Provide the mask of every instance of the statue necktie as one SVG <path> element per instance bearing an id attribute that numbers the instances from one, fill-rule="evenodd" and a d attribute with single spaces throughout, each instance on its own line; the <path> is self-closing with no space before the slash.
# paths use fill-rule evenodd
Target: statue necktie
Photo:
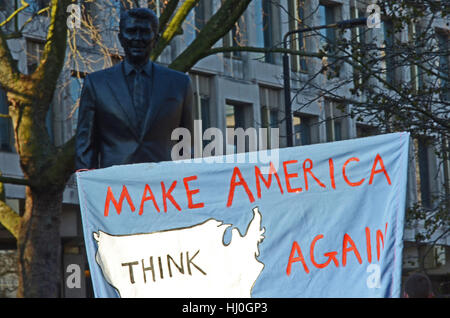
<path id="1" fill-rule="evenodd" d="M 138 124 L 141 130 L 144 127 L 142 127 L 145 117 L 146 113 L 145 96 L 145 87 L 144 82 L 145 78 L 144 77 L 140 71 L 135 71 L 134 83 L 133 90 L 133 102 L 134 104 L 137 117 Z"/>

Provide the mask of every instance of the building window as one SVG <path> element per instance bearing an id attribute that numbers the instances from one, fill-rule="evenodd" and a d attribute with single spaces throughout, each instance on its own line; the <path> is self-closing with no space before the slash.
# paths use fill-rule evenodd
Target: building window
<path id="1" fill-rule="evenodd" d="M 16 10 L 15 5 L 15 1 L 8 1 L 0 0 L 0 21 L 4 22 L 5 20 L 9 18 L 12 13 Z M 2 31 L 5 33 L 13 32 L 17 31 L 18 25 L 18 17 L 16 16 L 12 19 L 2 27 Z"/>
<path id="2" fill-rule="evenodd" d="M 206 129 L 210 128 L 212 126 L 211 121 L 210 100 L 211 100 L 210 77 L 204 76 L 197 74 L 191 74 L 192 84 L 193 82 L 194 98 L 194 108 L 193 112 L 195 120 L 201 120 L 202 126 L 202 136 L 198 136 L 203 140 L 198 140 L 197 142 L 202 142 L 204 148 L 210 141 L 206 140 L 205 142 L 202 137 Z"/>
<path id="3" fill-rule="evenodd" d="M 344 119 L 348 116 L 346 114 L 343 110 L 343 105 L 335 101 L 326 99 L 325 102 L 326 129 L 327 137 L 327 141 L 330 142 L 336 141 L 343 140 L 347 138 L 346 129 L 346 123 Z"/>
<path id="4" fill-rule="evenodd" d="M 419 26 L 412 22 L 409 24 L 408 31 L 408 35 L 410 46 L 414 48 L 415 52 L 419 57 L 421 53 L 420 48 L 424 46 L 422 45 L 417 38 L 420 33 Z M 423 70 L 416 64 L 411 64 L 410 69 L 411 84 L 414 91 L 417 92 L 423 88 Z"/>
<path id="5" fill-rule="evenodd" d="M 441 96 L 442 100 L 447 101 L 450 99 L 450 82 L 446 79 L 448 79 L 450 73 L 449 64 L 449 35 L 441 33 L 437 33 L 437 38 L 439 54 L 439 73 L 440 77 L 439 79 L 441 92 Z"/>
<path id="6" fill-rule="evenodd" d="M 35 71 L 39 64 L 43 53 L 44 47 L 44 43 L 42 42 L 37 41 L 28 39 L 26 42 L 27 48 L 27 68 L 28 74 L 32 74 Z"/>
<path id="7" fill-rule="evenodd" d="M 395 67 L 396 69 L 395 60 L 395 53 L 394 49 L 395 45 L 395 36 L 394 29 L 392 21 L 387 20 L 382 22 L 384 35 L 384 42 L 385 49 L 384 53 L 385 75 L 386 82 L 392 85 L 395 85 Z"/>
<path id="8" fill-rule="evenodd" d="M 109 0 L 111 1 L 102 2 L 101 6 L 101 10 L 105 12 L 106 12 L 105 22 L 107 25 L 107 30 L 119 31 L 120 14 L 121 6 L 120 1 L 118 0 Z M 90 7 L 88 9 L 87 7 L 88 13 L 92 15 L 93 5 L 94 7 L 95 3 L 89 3 Z"/>
<path id="9" fill-rule="evenodd" d="M 163 0 L 146 0 L 149 9 L 150 9 L 154 11 L 158 17 L 158 19 L 165 8 L 165 6 L 167 3 L 167 1 Z"/>
<path id="10" fill-rule="evenodd" d="M 51 1 L 49 0 L 36 0 L 36 2 L 38 6 L 39 9 L 41 9 L 49 6 Z"/>
<path id="11" fill-rule="evenodd" d="M 14 150 L 14 137 L 12 124 L 11 120 L 8 116 L 9 113 L 8 108 L 8 103 L 5 91 L 0 87 L 0 116 L 0 132 L 0 151 L 5 151 L 10 152 Z"/>
<path id="12" fill-rule="evenodd" d="M 442 138 L 442 149 L 443 157 L 442 155 L 443 162 L 444 182 L 444 192 L 446 196 L 450 201 L 450 144 L 448 140 L 444 135 Z M 447 206 L 447 209 L 449 209 L 449 206 Z"/>
<path id="13" fill-rule="evenodd" d="M 235 24 L 231 30 L 225 35 L 223 43 L 224 43 L 224 47 L 234 47 L 245 46 L 244 33 L 244 20 L 242 16 Z M 231 52 L 225 52 L 223 56 L 237 58 L 241 58 L 242 54 L 240 51 L 233 51 Z"/>
<path id="14" fill-rule="evenodd" d="M 309 145 L 314 143 L 316 133 L 317 125 L 317 119 L 313 116 L 296 113 L 293 117 L 294 142 L 294 145 L 297 146 Z"/>
<path id="15" fill-rule="evenodd" d="M 245 116 L 244 107 L 246 106 L 239 105 L 235 105 L 227 104 L 225 105 L 226 113 L 226 127 L 229 128 L 246 128 L 245 121 Z M 229 142 L 229 144 L 233 144 L 233 142 Z"/>
<path id="16" fill-rule="evenodd" d="M 357 138 L 361 138 L 365 137 L 374 136 L 379 134 L 379 132 L 378 128 L 370 125 L 359 123 L 357 123 L 356 126 L 356 134 Z"/>
<path id="17" fill-rule="evenodd" d="M 359 27 L 351 28 L 353 48 L 354 55 L 356 56 L 355 63 L 358 65 L 362 65 L 362 67 L 353 67 L 353 78 L 355 86 L 362 85 L 370 76 L 369 72 L 365 69 L 372 67 L 370 66 L 374 64 L 370 60 L 370 49 L 369 49 L 371 34 L 371 29 L 364 25 Z M 352 20 L 358 18 L 365 17 L 365 8 L 355 7 L 351 7 L 350 11 Z"/>
<path id="18" fill-rule="evenodd" d="M 294 0 L 289 2 L 289 26 L 290 30 L 300 29 L 304 27 L 305 9 L 305 0 Z M 291 49 L 298 51 L 306 51 L 306 39 L 303 33 L 296 33 L 291 36 Z M 306 58 L 298 55 L 291 55 L 292 69 L 298 72 L 303 71 L 307 71 L 306 62 Z"/>
<path id="19" fill-rule="evenodd" d="M 329 142 L 342 140 L 342 121 L 337 119 L 331 118 L 327 120 L 327 141 Z"/>
<path id="20" fill-rule="evenodd" d="M 325 50 L 331 56 L 327 57 L 326 63 L 331 70 L 337 70 L 336 59 L 331 55 L 337 55 L 338 51 L 336 48 L 338 44 L 338 30 L 335 28 L 320 29 L 320 45 L 321 49 Z M 319 25 L 325 25 L 332 24 L 340 20 L 340 16 L 341 6 L 338 4 L 330 3 L 320 3 L 318 10 L 319 20 L 320 20 Z"/>
<path id="21" fill-rule="evenodd" d="M 45 8 L 49 6 L 51 1 L 49 0 L 29 0 L 26 2 L 30 5 L 28 9 L 34 12 L 38 11 Z"/>
<path id="22" fill-rule="evenodd" d="M 211 1 L 199 1 L 195 7 L 194 9 L 195 19 L 195 29 L 197 35 L 203 28 L 206 24 L 209 17 L 212 11 L 211 10 Z"/>
<path id="23" fill-rule="evenodd" d="M 235 130 L 241 127 L 245 131 L 249 126 L 249 116 L 251 109 L 251 105 L 231 102 L 227 101 L 225 106 L 226 124 L 227 131 L 226 136 L 226 148 L 227 146 L 226 153 L 239 153 L 249 151 L 249 140 L 246 136 L 243 149 L 240 144 L 241 140 L 237 140 L 236 135 L 228 133 L 228 129 Z"/>
<path id="24" fill-rule="evenodd" d="M 280 122 L 279 117 L 279 108 L 281 104 L 281 96 L 282 98 L 281 90 L 264 87 L 260 87 L 260 94 L 261 116 L 261 127 L 267 129 L 267 149 L 271 149 L 279 146 L 279 140 L 274 140 L 274 138 L 279 138 L 280 132 L 276 133 L 271 129 L 279 129 Z"/>
<path id="25" fill-rule="evenodd" d="M 430 171 L 429 148 L 428 139 L 425 137 L 414 139 L 415 152 L 416 166 L 416 176 L 418 188 L 418 194 L 419 200 L 422 204 L 423 208 L 424 207 L 430 208 L 432 201 L 430 184 L 431 186 Z"/>
<path id="26" fill-rule="evenodd" d="M 82 19 L 86 21 L 91 21 L 95 12 L 95 7 L 96 5 L 94 0 L 81 0 L 81 7 Z M 106 7 L 102 8 L 103 9 L 107 9 L 107 7 L 114 7 L 115 4 L 114 1 L 110 2 L 111 1 L 107 1 L 107 3 L 101 5 Z M 117 3 L 116 6 L 118 6 Z M 114 17 L 109 17 L 112 18 Z"/>
<path id="27" fill-rule="evenodd" d="M 35 0 L 37 7 L 39 10 L 49 6 L 51 1 L 49 0 Z"/>
<path id="28" fill-rule="evenodd" d="M 276 11 L 273 6 L 272 1 L 268 0 L 262 0 L 263 20 L 263 27 L 264 47 L 274 47 L 277 41 L 276 36 L 276 32 L 275 34 L 277 24 L 276 17 Z M 265 55 L 265 62 L 270 63 L 275 63 L 275 58 L 273 52 Z"/>
<path id="29" fill-rule="evenodd" d="M 275 5 L 274 1 L 268 0 L 256 0 L 255 3 L 256 10 L 255 21 L 257 31 L 257 45 L 261 47 L 270 48 L 277 46 L 280 42 L 281 35 L 280 34 L 280 24 L 281 26 L 279 7 Z M 264 55 L 263 59 L 265 63 L 279 64 L 280 62 L 278 55 L 272 53 L 268 53 Z"/>

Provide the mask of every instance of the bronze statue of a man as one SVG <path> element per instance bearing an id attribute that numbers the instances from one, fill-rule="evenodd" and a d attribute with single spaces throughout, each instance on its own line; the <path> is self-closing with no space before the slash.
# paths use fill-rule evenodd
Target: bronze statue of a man
<path id="1" fill-rule="evenodd" d="M 175 128 L 183 127 L 192 132 L 193 121 L 192 114 L 192 94 L 191 81 L 187 75 L 151 62 L 148 58 L 155 43 L 158 31 L 158 19 L 154 12 L 145 8 L 129 9 L 122 13 L 120 21 L 119 40 L 125 51 L 125 60 L 110 68 L 89 74 L 85 78 L 80 100 L 76 138 L 76 169 L 102 168 L 114 165 L 148 162 L 170 161 L 172 147 L 177 141 L 171 141 L 171 133 Z"/>

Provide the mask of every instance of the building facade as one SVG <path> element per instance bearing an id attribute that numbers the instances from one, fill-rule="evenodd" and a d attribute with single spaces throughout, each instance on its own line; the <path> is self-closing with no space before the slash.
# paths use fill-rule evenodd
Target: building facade
<path id="1" fill-rule="evenodd" d="M 279 128 L 279 147 L 287 147 L 287 134 L 283 87 L 282 55 L 278 53 L 261 53 L 237 51 L 211 55 L 199 61 L 189 72 L 194 88 L 195 105 L 194 114 L 196 119 L 202 121 L 202 131 L 212 126 L 221 129 L 225 135 L 226 128 Z M 332 58 L 322 59 L 311 56 L 291 55 L 291 93 L 293 116 L 293 137 L 295 146 L 336 141 L 383 133 L 366 118 L 352 118 L 352 105 L 335 96 L 354 98 L 350 93 L 357 70 L 347 63 L 340 63 Z M 48 114 L 48 130 L 55 144 L 61 145 L 72 137 L 76 129 L 77 115 L 76 107 L 85 74 L 111 66 L 121 60 L 124 53 L 117 40 L 119 7 L 116 0 L 77 1 L 83 7 L 82 16 L 90 19 L 99 28 L 86 31 L 87 24 L 71 32 L 65 69 L 60 78 L 60 86 L 56 91 L 53 104 Z M 288 31 L 306 26 L 324 25 L 368 15 L 366 1 L 348 0 L 323 1 L 319 0 L 254 0 L 230 32 L 213 47 L 244 46 L 270 48 L 282 47 L 283 35 Z M 93 297 L 84 247 L 76 183 L 72 177 L 64 193 L 61 230 L 61 239 L 63 243 L 63 268 L 64 278 L 61 284 L 61 297 Z M 404 276 L 424 264 L 438 294 L 450 296 L 450 236 L 438 231 L 426 244 L 418 244 L 416 236 L 425 225 L 418 221 L 405 229 Z M 431 205 L 433 194 L 449 192 L 449 162 L 438 158 L 434 149 L 418 139 L 411 143 L 410 167 L 408 183 L 408 208 L 419 201 Z M 307 52 L 326 50 L 340 54 L 334 44 L 341 40 L 354 38 L 388 48 L 393 38 L 386 30 L 394 26 L 384 21 L 379 28 L 357 28 L 343 32 L 333 29 L 326 29 L 312 33 L 298 34 L 289 41 L 290 48 Z M 22 37 L 8 41 L 19 71 L 28 74 L 36 67 L 43 49 L 49 18 L 37 16 L 22 32 Z M 193 41 L 207 21 L 220 7 L 222 0 L 203 0 L 192 10 L 183 26 L 183 34 L 176 37 L 160 56 L 156 62 L 167 65 Z M 9 118 L 0 117 L 0 170 L 4 176 L 22 177 L 17 154 L 14 148 L 14 136 Z M 0 226 L 1 267 L 9 267 L 14 261 L 15 239 Z M 50 2 L 43 0 L 36 0 L 3 29 L 11 33 Z M 415 81 L 421 68 L 394 69 L 386 65 L 386 80 L 394 83 Z M 6 184 L 6 202 L 20 214 L 24 207 L 25 188 L 21 186 Z M 13 271 L 0 270 L 0 296 L 12 297 L 17 283 Z M 440 43 L 447 46 L 450 29 L 448 18 L 434 21 L 429 27 L 440 31 Z M 11 0 L 0 3 L 0 22 L 20 6 L 20 1 Z M 395 37 L 406 41 L 416 25 L 412 25 L 401 32 L 395 33 Z M 7 106 L 4 91 L 0 89 L 0 113 L 7 114 Z M 157 13 L 163 7 L 163 1 L 154 0 L 149 4 Z M 448 76 L 448 46 L 447 53 L 440 61 Z M 226 150 L 236 150 L 235 140 L 227 139 Z M 74 282 L 73 275 L 82 275 L 80 285 Z M 86 36 L 88 32 L 98 32 L 96 39 Z M 140 1 L 141 5 L 149 5 L 144 1 Z"/>

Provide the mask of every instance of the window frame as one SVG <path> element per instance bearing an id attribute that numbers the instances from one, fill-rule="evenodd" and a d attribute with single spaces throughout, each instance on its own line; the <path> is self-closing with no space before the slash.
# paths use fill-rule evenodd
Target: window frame
<path id="1" fill-rule="evenodd" d="M 289 30 L 294 30 L 301 29 L 305 25 L 306 0 L 293 0 L 288 2 L 289 22 Z M 290 56 L 292 70 L 296 72 L 308 72 L 307 63 L 307 59 L 304 57 L 298 55 Z M 307 50 L 306 38 L 302 32 L 291 35 L 294 39 L 290 41 L 292 49 L 300 51 L 300 50 L 305 51 Z"/>

